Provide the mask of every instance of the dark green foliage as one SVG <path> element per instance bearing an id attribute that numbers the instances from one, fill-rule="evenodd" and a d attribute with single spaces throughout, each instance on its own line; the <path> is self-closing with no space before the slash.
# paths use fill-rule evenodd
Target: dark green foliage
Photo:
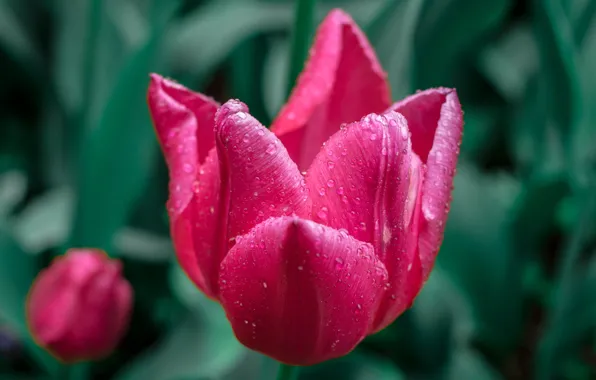
<path id="1" fill-rule="evenodd" d="M 437 86 L 457 87 L 465 113 L 464 139 L 445 240 L 433 273 L 413 307 L 387 329 L 367 339 L 349 356 L 303 370 L 299 379 L 396 380 L 588 379 L 596 376 L 596 0 L 386 0 L 302 1 L 299 7 L 291 0 L 0 0 L 0 344 L 0 379 L 45 379 L 59 375 L 61 366 L 32 342 L 24 320 L 24 301 L 33 277 L 69 246 L 97 246 L 122 259 L 136 295 L 132 327 L 117 351 L 108 359 L 72 370 L 70 377 L 120 380 L 275 379 L 276 363 L 239 345 L 221 309 L 194 289 L 174 261 L 165 211 L 167 173 L 152 130 L 145 99 L 149 71 L 157 71 L 223 101 L 230 97 L 240 97 L 263 123 L 271 123 L 302 65 L 317 24 L 332 7 L 340 6 L 351 13 L 370 39 L 388 73 L 395 101 L 419 89 Z"/>

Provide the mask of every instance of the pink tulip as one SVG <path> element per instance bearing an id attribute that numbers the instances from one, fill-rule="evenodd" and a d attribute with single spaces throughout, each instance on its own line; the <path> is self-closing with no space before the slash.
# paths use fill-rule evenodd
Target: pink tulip
<path id="1" fill-rule="evenodd" d="M 252 117 L 243 103 L 232 99 L 220 107 L 215 101 L 154 74 L 149 89 L 149 103 L 157 134 L 170 170 L 170 197 L 168 204 L 172 235 L 179 262 L 193 282 L 209 296 L 221 302 L 240 342 L 287 364 L 310 365 L 347 354 L 365 337 L 391 324 L 412 303 L 430 272 L 443 237 L 462 131 L 462 112 L 455 90 L 442 88 L 426 90 L 392 105 L 385 76 L 368 41 L 349 16 L 337 9 L 330 13 L 319 28 L 309 61 L 291 96 L 269 130 Z"/>
<path id="2" fill-rule="evenodd" d="M 26 304 L 27 318 L 30 332 L 37 343 L 63 362 L 71 363 L 86 360 L 99 359 L 111 353 L 127 329 L 132 307 L 133 292 L 131 286 L 122 276 L 120 262 L 109 259 L 104 252 L 93 249 L 71 249 L 63 256 L 54 261 L 51 266 L 40 273 L 31 288 Z"/>

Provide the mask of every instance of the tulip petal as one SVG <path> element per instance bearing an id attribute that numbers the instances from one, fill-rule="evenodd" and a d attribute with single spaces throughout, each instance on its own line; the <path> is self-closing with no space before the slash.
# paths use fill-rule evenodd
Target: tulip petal
<path id="1" fill-rule="evenodd" d="M 230 251 L 222 263 L 221 280 L 221 301 L 238 339 L 245 345 L 285 363 L 296 365 L 310 365 L 348 354 L 368 333 L 387 278 L 387 273 L 382 263 L 376 259 L 371 245 L 354 239 L 346 233 L 296 217 L 280 217 L 270 219 L 258 225 L 247 234 L 237 238 L 237 243 Z"/>
<path id="2" fill-rule="evenodd" d="M 408 307 L 422 284 L 411 271 L 416 271 L 418 223 L 420 205 L 419 198 L 422 176 L 422 166 L 418 157 L 412 152 L 406 119 L 401 115 L 391 111 L 383 115 L 368 115 L 358 122 L 350 124 L 330 138 L 315 159 L 306 177 L 313 203 L 313 220 L 337 229 L 347 229 L 356 239 L 371 243 L 375 249 L 375 253 L 388 269 L 390 288 L 379 310 L 375 324 L 375 330 L 392 321 Z"/>
<path id="3" fill-rule="evenodd" d="M 215 239 L 215 227 L 216 213 L 201 215 L 199 210 L 209 210 L 217 206 L 219 186 L 219 174 L 213 129 L 214 125 L 214 118 L 218 105 L 215 101 L 201 94 L 195 93 L 176 83 L 152 73 L 148 96 L 148 102 L 157 135 L 170 172 L 168 211 L 170 217 L 171 233 L 178 260 L 190 279 L 210 297 L 215 297 L 214 290 L 209 287 L 210 273 L 198 265 L 197 255 L 204 257 L 210 253 L 204 247 L 210 247 Z"/>
<path id="4" fill-rule="evenodd" d="M 280 137 L 291 157 L 298 165 L 301 170 L 306 170 L 319 150 L 322 143 L 338 130 L 341 124 L 358 120 L 364 115 L 374 112 L 383 112 L 390 104 L 390 92 L 386 79 L 386 75 L 379 63 L 373 49 L 362 32 L 348 14 L 340 10 L 332 10 L 318 29 L 308 62 L 299 78 L 287 104 L 283 107 L 270 129 Z"/>
<path id="5" fill-rule="evenodd" d="M 444 227 L 448 215 L 454 177 L 462 134 L 463 122 L 463 116 L 461 106 L 455 90 L 443 88 L 425 90 L 395 104 L 390 108 L 406 116 L 412 136 L 412 146 L 414 150 L 426 165 L 426 172 L 422 189 L 422 219 L 420 223 L 419 247 L 424 279 L 428 277 L 443 239 Z"/>
<path id="6" fill-rule="evenodd" d="M 249 114 L 246 105 L 236 100 L 230 100 L 219 109 L 216 118 L 216 144 L 219 158 L 221 182 L 220 219 L 220 231 L 225 231 L 220 238 L 226 240 L 221 242 L 219 249 L 224 253 L 234 244 L 233 238 L 246 233 L 257 224 L 269 218 L 293 214 L 308 217 L 311 209 L 304 178 L 278 138 Z"/>

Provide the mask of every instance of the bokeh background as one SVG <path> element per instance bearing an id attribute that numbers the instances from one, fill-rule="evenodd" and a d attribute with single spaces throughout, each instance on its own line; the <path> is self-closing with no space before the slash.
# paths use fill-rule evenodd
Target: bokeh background
<path id="1" fill-rule="evenodd" d="M 91 366 L 94 379 L 163 380 L 271 379 L 275 377 L 276 363 L 239 345 L 219 307 L 196 291 L 174 262 L 166 212 L 167 172 L 150 123 L 145 97 L 149 72 L 156 71 L 222 101 L 235 96 L 248 104 L 252 113 L 267 126 L 284 102 L 314 27 L 333 6 L 350 12 L 370 39 L 388 73 L 395 101 L 417 90 L 439 85 L 457 87 L 465 112 L 465 130 L 450 217 L 436 268 L 412 309 L 386 330 L 369 338 L 350 356 L 303 370 L 301 379 L 393 380 L 406 379 L 596 379 L 596 0 L 402 0 L 304 1 L 316 7 L 297 16 L 294 0 L 0 0 L 0 379 L 44 379 L 56 374 L 60 365 L 33 344 L 24 323 L 23 302 L 35 274 L 69 246 L 98 246 L 124 262 L 125 274 L 136 291 L 135 310 L 130 330 L 113 356 Z"/>

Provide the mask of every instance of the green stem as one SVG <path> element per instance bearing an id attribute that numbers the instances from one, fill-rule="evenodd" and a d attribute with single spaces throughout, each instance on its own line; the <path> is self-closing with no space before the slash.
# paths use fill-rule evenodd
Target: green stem
<path id="1" fill-rule="evenodd" d="M 289 78 L 289 93 L 294 86 L 296 80 L 303 68 L 306 61 L 315 27 L 314 26 L 315 6 L 316 0 L 296 0 L 295 22 L 294 24 L 292 46 L 290 61 Z"/>
<path id="2" fill-rule="evenodd" d="M 297 380 L 300 368 L 300 367 L 288 365 L 286 364 L 280 363 L 277 378 L 277 380 Z"/>

